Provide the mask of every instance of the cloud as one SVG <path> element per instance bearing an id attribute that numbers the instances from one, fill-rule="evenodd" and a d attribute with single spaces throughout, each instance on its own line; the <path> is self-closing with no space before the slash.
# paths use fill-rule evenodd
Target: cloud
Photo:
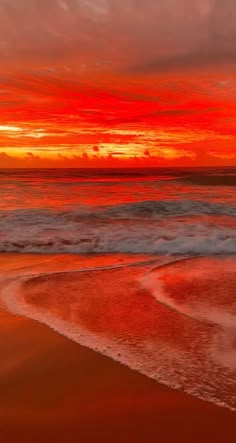
<path id="1" fill-rule="evenodd" d="M 109 0 L 79 0 L 79 5 L 87 12 L 88 12 L 90 18 L 97 20 L 103 20 L 109 17 L 110 8 L 110 4 Z"/>
<path id="2" fill-rule="evenodd" d="M 79 66 L 92 67 L 96 66 L 103 69 L 107 66 L 135 72 L 162 71 L 187 66 L 193 67 L 213 64 L 236 63 L 236 26 L 236 0 L 89 0 L 20 0 L 0 1 L 0 51 L 1 59 L 12 63 L 17 60 L 27 64 L 33 60 L 36 64 L 51 63 L 53 69 L 58 64 L 66 63 L 79 70 Z"/>
<path id="3" fill-rule="evenodd" d="M 54 156 L 59 153 L 69 165 L 66 155 L 78 154 L 78 162 L 104 156 L 109 152 L 121 157 L 138 156 L 145 159 L 147 163 L 156 156 L 182 156 L 196 155 L 199 163 L 210 160 L 204 152 L 215 146 L 225 149 L 230 159 L 235 148 L 236 92 L 235 74 L 236 64 L 236 0 L 19 0 L 0 0 L 1 116 L 1 128 L 0 149 L 20 156 L 29 151 L 40 158 L 15 159 L 14 162 L 41 162 L 41 156 Z M 88 153 L 89 159 L 83 158 L 83 152 Z M 21 128 L 17 132 L 13 128 Z"/>
<path id="4" fill-rule="evenodd" d="M 198 51 L 191 53 L 169 57 L 161 57 L 152 60 L 145 63 L 131 66 L 126 71 L 138 74 L 142 74 L 149 73 L 149 74 L 156 73 L 176 71 L 186 69 L 198 69 L 199 67 L 224 66 L 230 65 L 231 66 L 236 63 L 236 50 L 232 49 L 227 51 L 211 51 L 207 52 L 203 51 Z"/>

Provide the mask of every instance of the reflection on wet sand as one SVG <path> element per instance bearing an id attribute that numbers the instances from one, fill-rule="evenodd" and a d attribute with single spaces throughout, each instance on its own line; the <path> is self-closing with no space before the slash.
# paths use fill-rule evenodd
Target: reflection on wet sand
<path id="1" fill-rule="evenodd" d="M 235 277 L 233 271 L 236 259 L 232 258 L 201 258 L 180 262 L 152 270 L 154 264 L 141 264 L 133 266 L 124 265 L 112 268 L 61 272 L 55 272 L 55 263 L 51 266 L 54 271 L 48 274 L 29 276 L 22 282 L 14 279 L 2 290 L 3 298 L 8 307 L 15 312 L 40 321 L 46 324 L 60 333 L 83 345 L 87 346 L 167 385 L 187 392 L 198 397 L 232 409 L 236 408 L 236 383 L 235 362 L 234 332 L 230 326 L 230 338 L 228 348 L 221 354 L 222 325 L 212 319 L 211 299 L 213 290 L 216 298 L 215 309 L 227 305 L 227 309 L 233 309 L 232 296 L 235 290 Z M 224 266 L 224 278 L 220 280 L 215 277 L 217 268 Z M 167 286 L 165 293 L 160 287 L 160 280 Z M 204 302 L 206 309 L 202 308 L 200 314 L 199 307 Z M 228 337 L 227 332 L 224 325 L 224 335 Z M 221 316 L 225 318 L 224 309 Z M 46 267 L 50 269 L 49 262 Z"/>
<path id="2" fill-rule="evenodd" d="M 103 356 L 77 344 L 56 333 L 42 324 L 21 317 L 17 317 L 0 310 L 0 340 L 1 366 L 5 368 L 0 373 L 0 425 L 1 441 L 8 443 L 57 442 L 70 443 L 77 441 L 87 442 L 98 441 L 119 443 L 157 441 L 192 443 L 213 441 L 219 443 L 236 439 L 235 413 L 191 397 L 166 387 Z"/>

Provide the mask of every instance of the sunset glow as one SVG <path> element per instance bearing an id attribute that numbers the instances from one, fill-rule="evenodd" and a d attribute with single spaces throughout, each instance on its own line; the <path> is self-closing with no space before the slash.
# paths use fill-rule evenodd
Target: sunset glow
<path id="1" fill-rule="evenodd" d="M 144 4 L 131 0 L 82 1 L 68 0 L 48 2 L 32 0 L 26 17 L 22 8 L 18 8 L 15 0 L 0 3 L 1 67 L 0 99 L 1 105 L 0 128 L 0 167 L 79 167 L 236 165 L 236 100 L 234 28 L 231 23 L 236 4 L 229 0 L 223 2 L 211 1 L 198 2 L 180 1 L 178 7 L 171 1 L 150 1 Z"/>
<path id="2" fill-rule="evenodd" d="M 0 0 L 0 335 L 0 384 L 0 443 L 230 443 L 236 440 L 235 412 L 236 408 L 236 127 L 236 0 Z"/>

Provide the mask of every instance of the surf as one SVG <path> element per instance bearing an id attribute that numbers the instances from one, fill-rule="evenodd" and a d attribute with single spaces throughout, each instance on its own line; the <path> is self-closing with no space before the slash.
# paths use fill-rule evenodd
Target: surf
<path id="1" fill-rule="evenodd" d="M 47 325 L 59 333 L 82 345 L 86 346 L 170 387 L 181 390 L 202 399 L 233 410 L 236 410 L 236 368 L 234 364 L 236 352 L 235 345 L 235 330 L 230 328 L 231 335 L 227 335 L 227 328 L 223 328 L 219 323 L 203 316 L 199 316 L 193 305 L 193 293 L 197 294 L 196 283 L 201 278 L 205 279 L 207 290 L 211 294 L 211 280 L 208 273 L 217 266 L 224 270 L 224 279 L 220 276 L 217 280 L 222 289 L 229 275 L 228 268 L 235 269 L 235 257 L 218 258 L 208 257 L 179 261 L 163 260 L 153 262 L 153 257 L 149 257 L 146 263 L 135 256 L 135 263 L 129 258 L 130 262 L 117 263 L 101 266 L 102 257 L 93 259 L 88 268 L 89 259 L 79 268 L 79 257 L 69 258 L 66 266 L 62 259 L 57 263 L 55 258 L 47 258 L 35 260 L 35 268 L 30 267 L 6 272 L 1 283 L 1 300 L 5 307 L 13 313 L 31 318 Z M 171 280 L 168 288 L 152 288 L 156 280 L 171 273 L 178 277 L 184 273 L 186 282 L 182 287 L 183 294 L 175 297 L 175 288 Z M 198 288 L 198 302 L 204 300 L 204 285 Z M 153 283 L 147 288 L 148 279 Z M 225 336 L 222 340 L 222 330 Z"/>

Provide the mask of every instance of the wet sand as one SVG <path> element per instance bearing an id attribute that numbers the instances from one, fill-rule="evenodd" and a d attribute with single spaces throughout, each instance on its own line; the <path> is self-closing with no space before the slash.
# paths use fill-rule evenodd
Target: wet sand
<path id="1" fill-rule="evenodd" d="M 49 328 L 35 321 L 12 315 L 1 308 L 0 313 L 0 353 L 1 357 L 0 374 L 0 434 L 2 443 L 61 442 L 112 442 L 116 443 L 163 442 L 199 443 L 200 442 L 229 443 L 236 440 L 236 413 L 168 388 L 114 361 L 63 337 Z"/>
<path id="2" fill-rule="evenodd" d="M 0 433 L 2 442 L 71 442 L 75 441 L 88 442 L 149 442 L 154 441 L 177 442 L 230 442 L 236 439 L 235 413 L 215 406 L 170 389 L 111 360 L 77 344 L 59 335 L 45 326 L 33 321 L 14 316 L 0 310 L 0 348 L 1 358 L 0 381 Z"/>

